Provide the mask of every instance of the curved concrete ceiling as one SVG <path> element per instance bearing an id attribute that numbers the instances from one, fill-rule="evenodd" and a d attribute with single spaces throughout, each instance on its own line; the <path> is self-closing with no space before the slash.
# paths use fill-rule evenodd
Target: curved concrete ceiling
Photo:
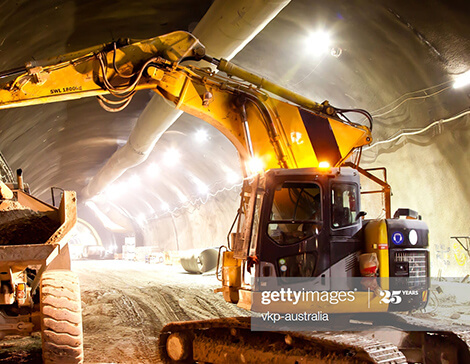
<path id="1" fill-rule="evenodd" d="M 325 2 L 305 0 L 294 0 L 234 58 L 234 62 L 319 102 L 328 99 L 333 105 L 344 108 L 357 107 L 367 109 L 375 116 L 374 141 L 383 141 L 409 129 L 418 134 L 377 145 L 364 153 L 363 160 L 368 165 L 386 164 L 395 194 L 394 207 L 408 206 L 419 210 L 434 230 L 436 258 L 440 253 L 440 244 L 448 244 L 451 234 L 469 234 L 470 202 L 469 115 L 453 118 L 469 110 L 469 88 L 452 89 L 454 78 L 470 69 L 470 25 L 468 18 L 470 7 L 467 1 L 430 0 L 415 2 L 392 0 L 379 2 L 338 0 Z M 0 149 L 13 169 L 22 167 L 35 195 L 47 200 L 50 185 L 81 191 L 115 151 L 125 143 L 136 120 L 152 96 L 151 92 L 140 92 L 124 112 L 111 114 L 101 109 L 95 99 L 90 99 L 0 111 Z M 0 69 L 4 70 L 20 66 L 34 59 L 41 59 L 124 37 L 147 38 L 177 30 L 192 30 L 212 3 L 204 0 L 150 1 L 82 1 L 45 2 L 3 1 L 0 6 L 4 14 L 0 24 Z M 212 192 L 231 186 L 233 182 L 227 182 L 227 175 L 237 171 L 238 163 L 234 148 L 215 129 L 192 117 L 183 116 L 160 140 L 146 163 L 129 171 L 121 177 L 123 183 L 130 179 L 136 183 L 133 196 L 121 192 L 130 185 L 117 185 L 110 191 L 119 196 L 113 203 L 133 216 L 155 214 L 189 200 L 200 198 L 200 190 L 206 186 Z M 338 58 L 329 53 L 318 55 L 311 52 L 307 37 L 320 28 L 331 33 L 331 45 Z M 165 164 L 163 160 L 166 150 L 178 148 L 183 168 Z M 199 144 L 192 136 L 200 129 L 206 130 L 209 139 Z M 160 165 L 160 172 L 152 176 L 145 173 L 149 167 Z M 439 120 L 445 121 L 425 131 L 421 129 Z"/>

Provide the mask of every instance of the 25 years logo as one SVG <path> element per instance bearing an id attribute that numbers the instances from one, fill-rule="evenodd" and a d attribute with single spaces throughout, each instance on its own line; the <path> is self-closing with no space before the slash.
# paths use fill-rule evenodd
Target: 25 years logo
<path id="1" fill-rule="evenodd" d="M 381 290 L 380 293 L 381 298 L 380 303 L 389 304 L 400 304 L 402 301 L 402 296 L 415 296 L 419 294 L 419 292 L 415 290 L 391 290 L 393 291 L 385 290 Z"/>
<path id="2" fill-rule="evenodd" d="M 379 303 L 390 304 L 398 304 L 402 302 L 402 298 L 400 295 L 401 291 L 397 290 L 395 291 L 383 290 L 379 293 L 382 298 Z"/>

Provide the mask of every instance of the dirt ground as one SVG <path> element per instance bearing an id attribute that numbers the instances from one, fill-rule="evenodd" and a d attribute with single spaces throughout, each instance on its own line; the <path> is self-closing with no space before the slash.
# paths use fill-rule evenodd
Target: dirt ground
<path id="1" fill-rule="evenodd" d="M 85 359 L 85 363 L 160 363 L 157 352 L 157 339 L 162 326 L 171 321 L 204 319 L 228 316 L 238 316 L 249 315 L 246 311 L 224 301 L 222 295 L 213 293 L 213 289 L 220 286 L 214 275 L 193 275 L 186 273 L 180 268 L 162 265 L 110 260 L 96 261 L 73 261 L 73 270 L 78 273 L 81 281 Z M 23 338 L 10 338 L 0 341 L 0 364 L 23 364 L 41 363 L 41 342 L 39 334 L 35 334 L 31 337 Z M 426 313 L 417 313 L 416 317 L 437 319 L 452 326 L 470 322 L 467 306 L 456 305 L 455 296 L 440 294 L 438 298 L 439 304 L 431 302 Z"/>
<path id="2" fill-rule="evenodd" d="M 247 312 L 225 302 L 221 294 L 214 294 L 213 290 L 219 286 L 214 275 L 203 276 L 187 274 L 180 268 L 168 266 L 120 261 L 83 261 L 74 263 L 73 269 L 80 275 L 82 291 L 85 359 L 87 363 L 109 362 L 120 363 L 153 363 L 158 362 L 156 342 L 161 328 L 168 322 L 175 321 L 214 318 L 218 317 L 247 315 Z"/>
<path id="3" fill-rule="evenodd" d="M 245 311 L 225 302 L 221 294 L 214 294 L 213 289 L 218 287 L 219 283 L 213 275 L 193 275 L 185 273 L 181 268 L 132 262 L 106 260 L 108 261 L 74 261 L 72 269 L 79 274 L 81 286 L 83 319 L 85 363 L 158 363 L 157 340 L 161 328 L 167 323 L 172 321 L 204 319 L 228 316 L 239 316 L 248 315 Z M 0 363 L 41 363 L 41 344 L 39 335 L 35 335 L 31 338 L 11 339 L 0 341 Z"/>

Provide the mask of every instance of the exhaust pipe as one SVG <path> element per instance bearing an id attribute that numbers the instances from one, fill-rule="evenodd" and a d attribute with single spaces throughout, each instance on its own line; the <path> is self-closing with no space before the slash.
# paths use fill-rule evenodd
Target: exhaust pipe
<path id="1" fill-rule="evenodd" d="M 23 173 L 22 169 L 17 169 L 17 179 L 18 189 L 22 191 L 24 191 L 23 174 Z"/>

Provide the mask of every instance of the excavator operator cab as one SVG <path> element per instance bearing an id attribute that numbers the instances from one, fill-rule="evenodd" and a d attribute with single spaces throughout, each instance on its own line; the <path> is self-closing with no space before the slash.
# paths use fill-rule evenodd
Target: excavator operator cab
<path id="1" fill-rule="evenodd" d="M 357 219 L 359 205 L 357 196 L 359 192 L 359 176 L 347 168 L 328 169 L 270 170 L 265 175 L 265 197 L 264 211 L 261 211 L 259 236 L 254 251 L 259 258 L 260 264 L 259 276 L 296 277 L 317 277 L 322 275 L 329 276 L 335 262 L 343 258 L 357 248 L 353 236 L 361 229 L 361 221 Z M 332 250 L 343 252 L 340 256 Z"/>
<path id="2" fill-rule="evenodd" d="M 227 300 L 238 302 L 238 292 L 243 295 L 252 289 L 250 282 L 259 278 L 316 278 L 324 289 L 336 290 L 356 288 L 349 285 L 366 276 L 387 282 L 389 277 L 393 280 L 382 287 L 419 292 L 413 299 L 403 299 L 403 305 L 388 309 L 413 309 L 425 307 L 428 287 L 426 279 L 429 275 L 428 230 L 425 222 L 413 217 L 413 211 L 401 208 L 397 215 L 406 215 L 404 220 L 398 216 L 384 219 L 364 220 L 365 212 L 361 211 L 360 169 L 347 167 L 338 168 L 272 169 L 251 179 L 245 180 L 237 230 L 230 250 L 224 256 L 223 291 Z M 364 276 L 360 268 L 361 258 L 373 255 L 378 265 L 371 273 Z M 240 277 L 228 272 L 238 270 Z M 361 286 L 358 290 L 364 290 L 368 290 Z M 243 298 L 243 303 L 250 300 Z"/>
<path id="3" fill-rule="evenodd" d="M 249 200 L 257 202 L 246 208 L 247 214 L 245 218 L 244 231 L 240 231 L 234 245 L 235 258 L 258 262 L 254 266 L 256 277 L 306 277 L 331 276 L 333 269 L 336 276 L 347 276 L 348 270 L 342 265 L 334 265 L 360 249 L 360 241 L 356 236 L 361 229 L 359 189 L 359 176 L 352 168 L 339 168 L 321 169 L 311 168 L 290 170 L 286 169 L 273 169 L 254 179 L 244 188 L 245 194 L 249 191 Z M 254 194 L 256 198 L 251 199 Z"/>

